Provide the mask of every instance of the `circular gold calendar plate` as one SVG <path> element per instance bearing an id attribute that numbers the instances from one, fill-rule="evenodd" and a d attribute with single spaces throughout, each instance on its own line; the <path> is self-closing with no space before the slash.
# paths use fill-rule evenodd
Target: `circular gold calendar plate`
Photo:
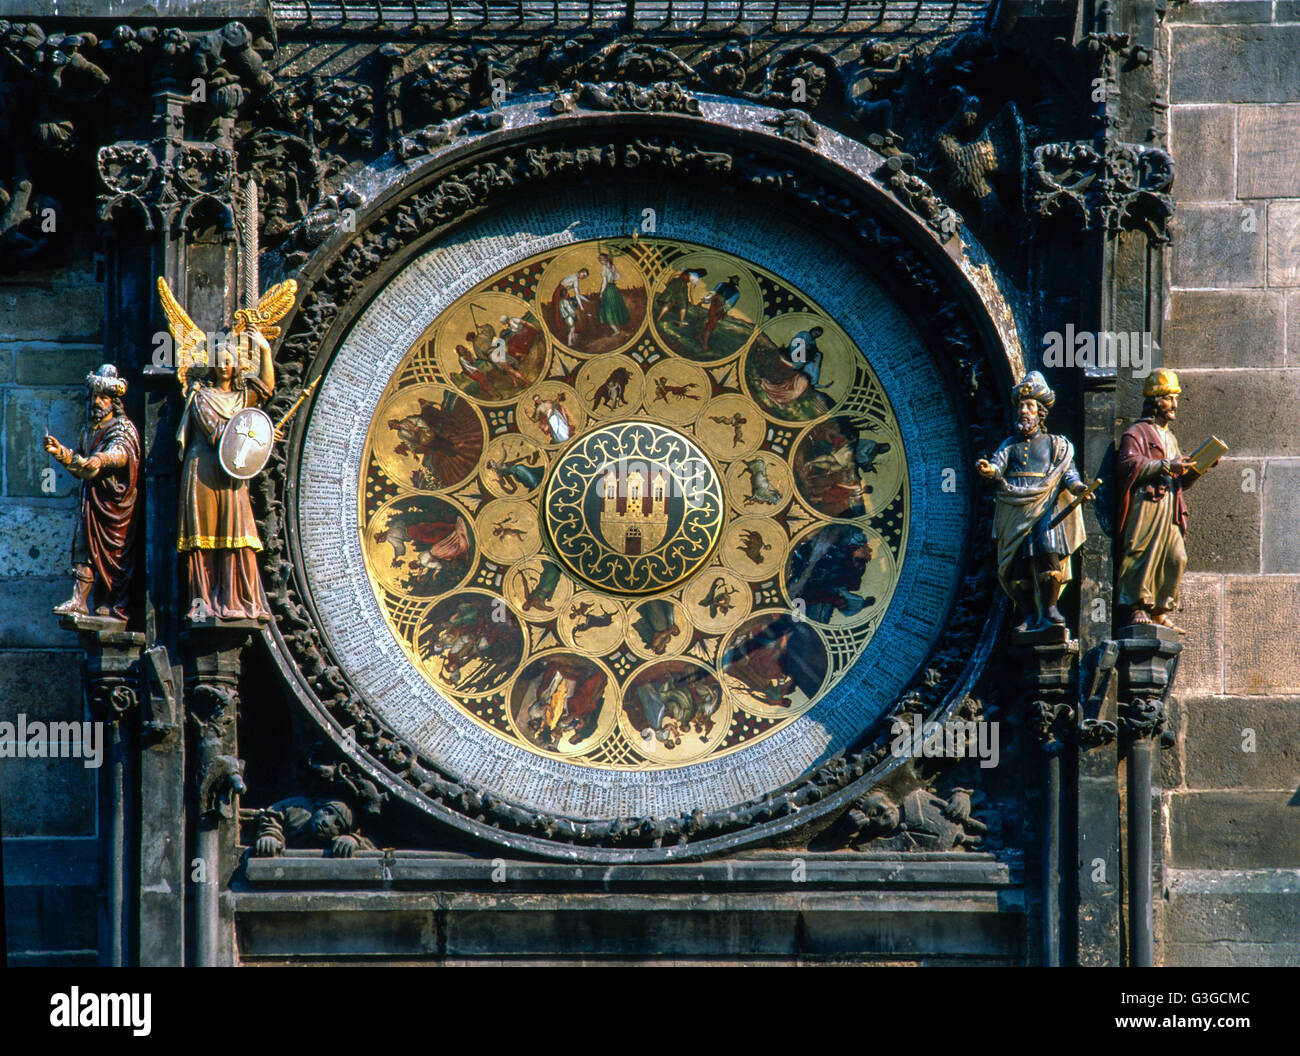
<path id="1" fill-rule="evenodd" d="M 908 538 L 910 494 L 902 431 L 878 377 L 847 331 L 808 294 L 731 252 L 669 239 L 610 237 L 543 251 L 510 264 L 448 302 L 410 346 L 375 405 L 364 452 L 358 526 L 368 578 L 391 636 L 414 668 L 457 712 L 514 749 L 600 772 L 708 766 L 770 739 L 834 697 L 855 692 L 845 680 L 878 630 L 900 578 Z"/>

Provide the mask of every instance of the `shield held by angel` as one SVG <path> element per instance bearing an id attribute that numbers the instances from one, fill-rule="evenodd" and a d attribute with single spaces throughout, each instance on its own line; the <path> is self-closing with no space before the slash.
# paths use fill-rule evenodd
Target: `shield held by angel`
<path id="1" fill-rule="evenodd" d="M 191 320 L 161 276 L 156 286 L 177 349 L 177 376 L 187 400 L 177 437 L 182 463 L 177 548 L 184 557 L 190 600 L 187 616 L 191 623 L 224 620 L 269 620 L 255 555 L 263 547 L 252 510 L 246 480 L 230 476 L 221 460 L 222 439 L 232 419 L 248 408 L 266 404 L 275 389 L 274 364 L 270 341 L 280 334 L 276 324 L 293 307 L 298 286 L 292 279 L 272 287 L 254 308 L 237 310 L 230 334 L 210 338 Z"/>

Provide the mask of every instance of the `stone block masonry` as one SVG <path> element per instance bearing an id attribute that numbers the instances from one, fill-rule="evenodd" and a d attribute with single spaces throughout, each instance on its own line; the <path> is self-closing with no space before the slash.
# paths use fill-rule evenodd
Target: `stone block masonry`
<path id="1" fill-rule="evenodd" d="M 1230 455 L 1189 494 L 1192 518 L 1182 624 L 1188 631 L 1170 718 L 1177 742 L 1164 761 L 1166 901 L 1161 913 L 1163 963 L 1180 965 L 1295 964 L 1300 958 L 1288 920 L 1295 916 L 1300 892 L 1300 809 L 1295 805 L 1300 763 L 1294 732 L 1300 719 L 1300 650 L 1295 643 L 1295 615 L 1300 605 L 1300 427 L 1288 410 L 1300 392 L 1300 68 L 1294 58 L 1300 39 L 1300 3 L 1256 4 L 1225 2 L 1183 4 L 1169 11 L 1170 147 L 1175 158 L 1178 205 L 1165 347 L 1166 365 L 1178 371 L 1185 391 L 1176 432 L 1187 449 L 1213 432 L 1229 443 Z"/>
<path id="2" fill-rule="evenodd" d="M 71 592 L 70 553 L 76 514 L 77 483 L 39 448 L 47 428 L 65 443 L 74 444 L 84 416 L 84 375 L 102 362 L 103 285 L 94 282 L 88 258 L 33 284 L 32 280 L 0 282 L 0 461 L 0 721 L 14 721 L 20 712 L 30 719 L 79 721 L 85 718 L 76 635 L 60 629 L 49 609 Z M 10 759 L 0 770 L 10 964 L 94 964 L 96 945 L 96 772 L 83 768 L 79 759 Z"/>

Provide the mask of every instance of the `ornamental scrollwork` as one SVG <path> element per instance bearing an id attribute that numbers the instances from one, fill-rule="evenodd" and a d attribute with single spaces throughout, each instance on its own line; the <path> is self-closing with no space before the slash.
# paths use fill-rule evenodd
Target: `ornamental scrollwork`
<path id="1" fill-rule="evenodd" d="M 1089 142 L 1048 143 L 1033 150 L 1030 196 L 1039 219 L 1063 216 L 1072 218 L 1085 230 L 1140 230 L 1155 242 L 1168 242 L 1168 223 L 1173 213 L 1172 185 L 1175 166 L 1171 155 L 1160 147 L 1125 144 L 1108 145 L 1104 150 Z"/>

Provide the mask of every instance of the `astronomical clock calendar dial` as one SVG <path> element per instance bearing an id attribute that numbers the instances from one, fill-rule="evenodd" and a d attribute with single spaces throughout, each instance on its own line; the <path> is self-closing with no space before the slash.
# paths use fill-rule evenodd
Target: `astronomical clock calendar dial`
<path id="1" fill-rule="evenodd" d="M 725 756 L 772 736 L 822 698 L 858 660 L 895 590 L 908 544 L 907 461 L 894 412 L 863 353 L 811 296 L 741 257 L 674 239 L 617 237 L 584 241 L 517 262 L 479 283 L 440 313 L 401 361 L 368 427 L 358 525 L 368 576 L 393 638 L 424 679 L 475 724 L 526 751 L 605 771 L 654 770 Z"/>
<path id="2" fill-rule="evenodd" d="M 327 369 L 304 441 L 297 512 L 312 600 L 347 682 L 409 751 L 492 795 L 561 817 L 601 819 L 718 810 L 779 789 L 875 729 L 934 645 L 956 585 L 968 515 L 960 498 L 941 502 L 917 477 L 962 465 L 960 428 L 931 359 L 910 320 L 863 269 L 780 220 L 695 196 L 670 197 L 660 214 L 680 218 L 671 230 L 633 234 L 619 207 L 601 202 L 497 215 L 404 265 L 361 311 Z"/>
<path id="3" fill-rule="evenodd" d="M 1282 415 L 1221 415 L 1288 391 L 1300 373 L 1258 351 L 1277 330 L 1268 311 L 1241 353 L 1200 318 L 1227 309 L 1246 264 L 1273 301 L 1299 285 L 1271 211 L 1244 258 L 1215 223 L 1171 223 L 1221 116 L 1272 159 L 1277 88 L 1247 56 L 1225 75 L 1177 58 L 1287 48 L 1300 20 L 1255 18 L 1257 4 L 1077 3 L 472 3 L 351 0 L 87 5 L 13 0 L 5 16 L 0 90 L 15 115 L 0 164 L 3 388 L 9 591 L 21 670 L 0 723 L 0 758 L 28 759 L 0 796 L 19 855 L 18 895 L 40 903 L 10 952 L 36 964 L 652 963 L 1101 964 L 1287 958 L 1295 946 L 1187 932 L 1209 904 L 1277 893 L 1238 835 L 1278 828 L 1290 771 L 1264 748 L 1243 790 L 1160 781 L 1162 748 L 1180 774 L 1217 747 L 1235 756 L 1230 727 L 1199 716 L 1291 700 L 1300 676 L 1273 645 L 1289 614 L 1287 466 L 1225 508 L 1234 469 L 1295 454 Z M 1194 860 L 1235 806 L 1233 876 Z M 1241 177 L 1285 211 L 1290 183 L 1245 152 Z M 79 366 L 93 332 L 108 362 Z M 1169 869 L 1210 879 L 1171 887 Z"/>

